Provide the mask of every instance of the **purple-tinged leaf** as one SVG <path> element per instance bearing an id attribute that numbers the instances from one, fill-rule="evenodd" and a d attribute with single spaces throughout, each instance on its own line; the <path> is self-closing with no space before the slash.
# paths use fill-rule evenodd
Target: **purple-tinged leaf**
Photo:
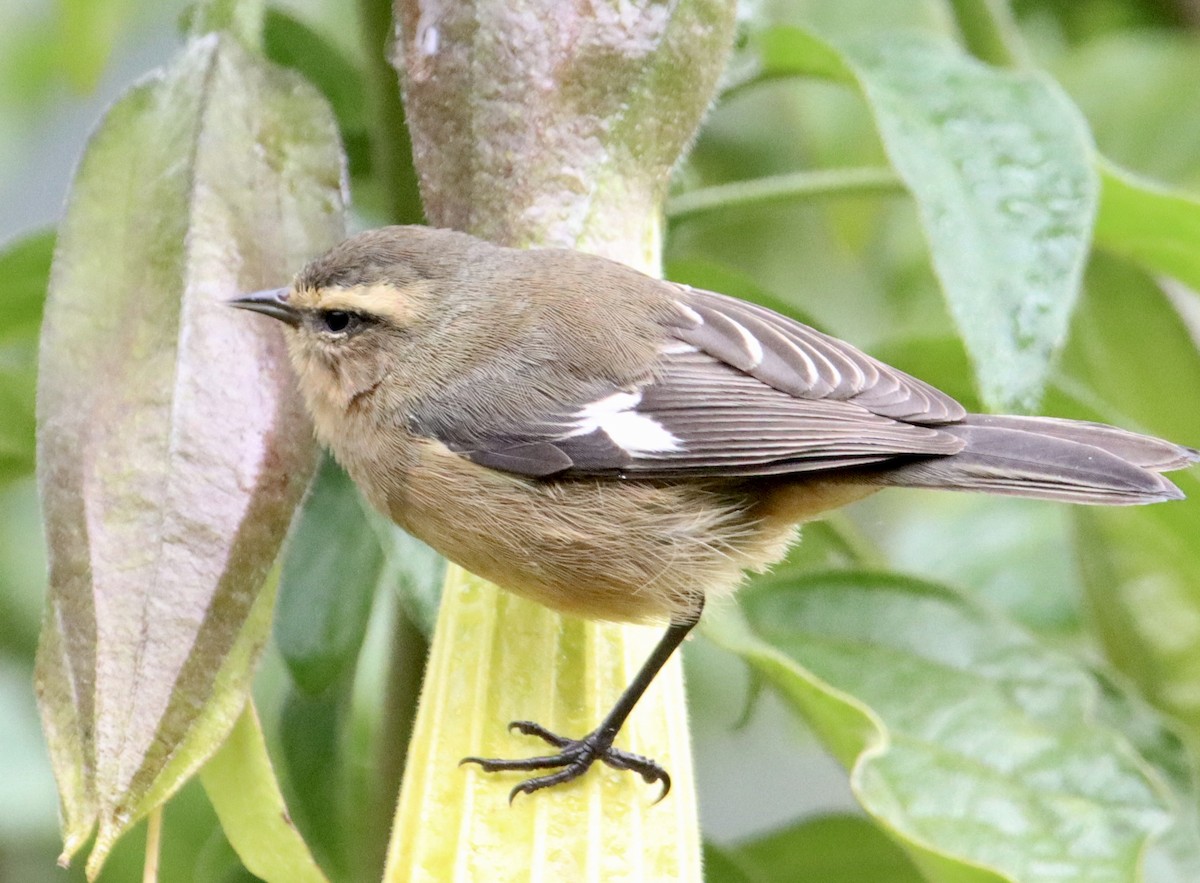
<path id="1" fill-rule="evenodd" d="M 63 804 L 66 859 L 100 826 L 88 870 L 93 876 L 116 838 L 187 779 L 219 745 L 243 707 L 254 659 L 269 630 L 271 596 L 260 591 L 315 464 L 316 448 L 290 373 L 278 327 L 227 308 L 224 301 L 244 291 L 282 284 L 306 260 L 344 235 L 342 166 L 334 121 L 321 98 L 295 75 L 272 67 L 229 38 L 212 35 L 193 40 L 171 67 L 136 86 L 109 111 L 81 161 L 60 235 L 43 329 L 39 386 L 39 471 L 50 556 L 51 588 L 38 665 L 38 690 Z"/>

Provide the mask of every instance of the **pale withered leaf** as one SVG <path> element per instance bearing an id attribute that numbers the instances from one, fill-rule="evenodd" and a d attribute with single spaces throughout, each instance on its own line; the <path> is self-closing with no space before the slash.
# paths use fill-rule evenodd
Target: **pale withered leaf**
<path id="1" fill-rule="evenodd" d="M 342 163 L 334 121 L 322 99 L 295 75 L 270 66 L 225 36 L 195 38 L 166 71 L 147 78 L 115 104 L 92 138 L 77 172 L 56 254 L 42 335 L 38 412 L 39 475 L 49 543 L 51 586 L 38 663 L 38 693 L 63 803 L 66 858 L 99 826 L 88 872 L 94 874 L 117 836 L 188 778 L 218 746 L 243 707 L 253 662 L 269 631 L 270 598 L 259 593 L 316 462 L 312 433 L 294 387 L 278 327 L 225 306 L 239 292 L 283 284 L 304 261 L 344 235 Z"/>

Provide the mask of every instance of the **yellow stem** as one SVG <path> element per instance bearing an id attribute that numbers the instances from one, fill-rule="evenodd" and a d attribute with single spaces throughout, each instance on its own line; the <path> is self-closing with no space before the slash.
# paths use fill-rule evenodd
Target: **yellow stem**
<path id="1" fill-rule="evenodd" d="M 700 881 L 700 850 L 681 664 L 676 656 L 659 675 L 617 740 L 620 746 L 655 758 L 674 774 L 674 787 L 665 801 L 652 805 L 659 792 L 632 773 L 612 770 L 599 764 L 574 783 L 507 802 L 510 788 L 524 777 L 520 774 L 489 774 L 457 762 L 466 755 L 510 757 L 545 753 L 546 745 L 507 732 L 504 725 L 512 719 L 532 719 L 566 735 L 583 735 L 597 724 L 661 636 L 661 629 L 586 622 L 565 617 L 500 590 L 457 567 L 450 567 L 389 850 L 385 882 L 438 879 L 452 881 L 603 880 Z"/>

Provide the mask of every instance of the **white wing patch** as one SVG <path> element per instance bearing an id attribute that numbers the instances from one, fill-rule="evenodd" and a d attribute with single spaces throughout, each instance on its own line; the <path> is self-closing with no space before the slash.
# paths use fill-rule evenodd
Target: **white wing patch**
<path id="1" fill-rule="evenodd" d="M 585 436 L 600 429 L 617 445 L 631 454 L 650 454 L 677 451 L 682 449 L 681 441 L 654 419 L 635 410 L 642 399 L 641 392 L 618 392 L 585 406 L 578 411 L 573 428 L 566 437 Z"/>

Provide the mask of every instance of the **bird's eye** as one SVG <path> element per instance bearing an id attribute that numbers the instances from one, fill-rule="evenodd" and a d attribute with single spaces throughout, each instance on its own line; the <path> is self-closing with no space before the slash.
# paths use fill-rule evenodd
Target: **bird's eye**
<path id="1" fill-rule="evenodd" d="M 347 331 L 353 322 L 354 317 L 350 312 L 335 310 L 329 310 L 322 313 L 320 319 L 324 330 L 333 333 L 342 333 Z"/>

